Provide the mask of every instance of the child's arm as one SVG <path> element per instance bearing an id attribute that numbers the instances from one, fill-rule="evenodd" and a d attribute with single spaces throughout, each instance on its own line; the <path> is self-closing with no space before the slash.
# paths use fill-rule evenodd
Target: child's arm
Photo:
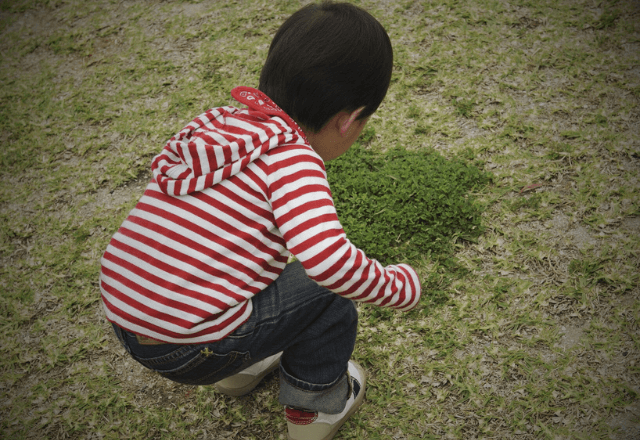
<path id="1" fill-rule="evenodd" d="M 421 294 L 420 282 L 414 269 L 406 264 L 383 266 L 375 260 L 368 259 L 362 250 L 356 248 L 348 239 L 338 219 L 331 195 L 322 161 L 312 150 L 304 146 L 288 146 L 276 148 L 270 155 L 269 174 L 270 199 L 276 223 L 286 242 L 288 248 L 303 265 L 308 275 L 319 284 L 343 296 L 359 301 L 408 311 L 417 305 Z"/>

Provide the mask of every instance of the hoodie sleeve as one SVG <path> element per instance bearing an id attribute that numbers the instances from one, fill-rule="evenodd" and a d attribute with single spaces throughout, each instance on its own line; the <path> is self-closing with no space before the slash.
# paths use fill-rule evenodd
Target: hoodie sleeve
<path id="1" fill-rule="evenodd" d="M 382 266 L 378 261 L 367 258 L 364 252 L 353 245 L 347 238 L 336 213 L 322 160 L 310 147 L 303 145 L 279 147 L 271 152 L 268 170 L 269 196 L 276 224 L 283 236 L 288 249 L 301 262 L 309 277 L 319 284 L 340 295 L 358 301 L 401 310 L 409 310 L 417 306 L 421 293 L 420 283 L 414 268 L 405 264 Z"/>

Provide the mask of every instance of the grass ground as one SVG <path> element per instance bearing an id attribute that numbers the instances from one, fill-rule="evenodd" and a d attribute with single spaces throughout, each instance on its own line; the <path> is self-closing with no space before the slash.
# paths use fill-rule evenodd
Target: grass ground
<path id="1" fill-rule="evenodd" d="M 538 0 L 416 1 L 364 0 L 355 2 L 371 11 L 388 30 L 395 49 L 395 71 L 389 95 L 368 126 L 368 148 L 382 150 L 397 145 L 410 149 L 433 148 L 446 157 L 463 156 L 494 175 L 493 184 L 475 196 L 483 202 L 486 231 L 476 243 L 457 241 L 455 261 L 469 272 L 453 278 L 425 260 L 417 269 L 447 299 L 403 315 L 360 306 L 362 322 L 355 357 L 369 370 L 370 382 L 365 405 L 339 433 L 341 439 L 493 438 L 510 439 L 627 439 L 640 437 L 640 237 L 640 3 L 636 0 Z M 228 90 L 237 85 L 255 85 L 271 36 L 286 17 L 300 6 L 299 2 L 7 0 L 0 2 L 0 290 L 0 437 L 10 439 L 79 438 L 190 438 L 281 439 L 286 426 L 277 398 L 277 379 L 273 376 L 248 397 L 230 399 L 209 388 L 174 385 L 143 369 L 124 355 L 101 312 L 97 282 L 99 259 L 108 241 L 149 180 L 149 163 L 167 139 L 193 117 L 209 107 L 233 103 Z"/>

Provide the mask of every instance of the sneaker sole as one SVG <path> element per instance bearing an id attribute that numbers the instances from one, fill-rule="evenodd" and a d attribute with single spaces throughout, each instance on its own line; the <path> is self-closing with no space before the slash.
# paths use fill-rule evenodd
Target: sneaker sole
<path id="1" fill-rule="evenodd" d="M 252 381 L 245 385 L 241 387 L 226 387 L 217 383 L 214 385 L 217 391 L 230 396 L 235 397 L 240 397 L 247 394 L 253 390 L 262 380 L 266 376 L 272 372 L 279 367 L 280 359 L 278 356 L 273 362 L 270 366 L 259 375 L 255 377 Z"/>

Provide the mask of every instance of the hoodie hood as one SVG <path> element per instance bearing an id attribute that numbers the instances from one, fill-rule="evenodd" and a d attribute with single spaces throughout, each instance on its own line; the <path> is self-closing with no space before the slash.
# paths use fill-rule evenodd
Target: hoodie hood
<path id="1" fill-rule="evenodd" d="M 293 120 L 269 98 L 258 90 L 247 87 L 238 87 L 232 90 L 231 95 L 239 102 L 248 106 L 247 110 L 229 106 L 209 110 L 197 117 L 168 141 L 160 154 L 154 158 L 151 166 L 154 176 L 161 190 L 168 195 L 179 196 L 201 191 L 225 180 L 241 171 L 249 164 L 270 150 L 284 144 L 299 143 L 309 144 L 303 132 Z"/>

